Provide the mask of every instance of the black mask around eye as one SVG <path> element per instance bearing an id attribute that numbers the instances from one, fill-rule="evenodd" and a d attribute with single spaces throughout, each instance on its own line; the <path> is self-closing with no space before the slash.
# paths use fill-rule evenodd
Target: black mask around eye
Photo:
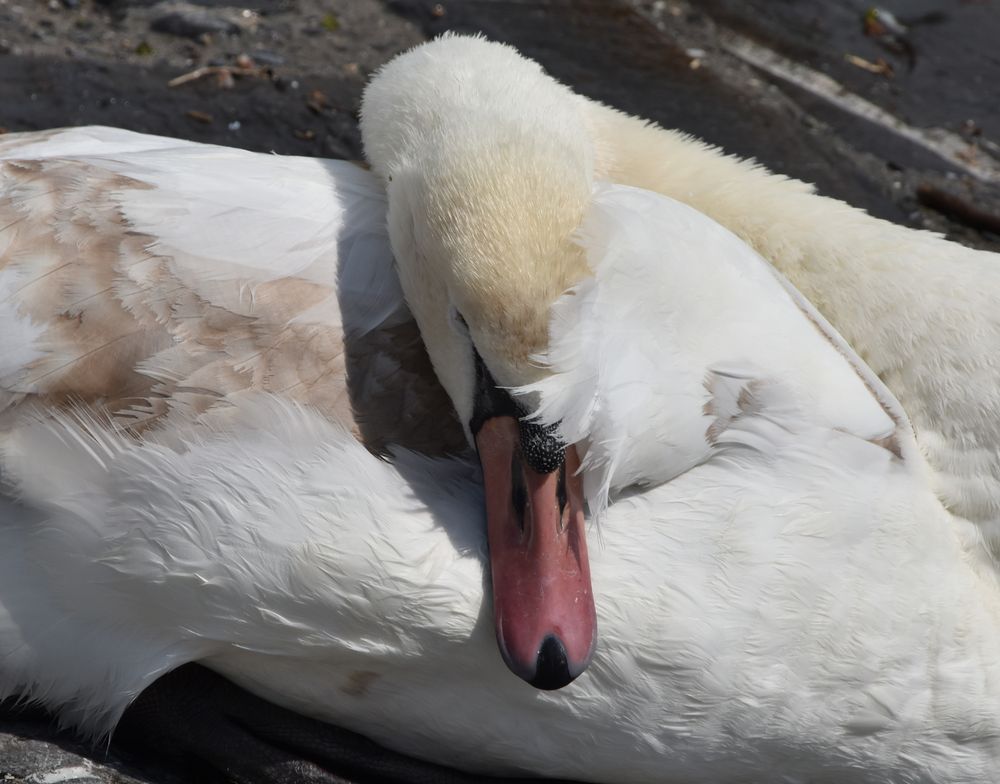
<path id="1" fill-rule="evenodd" d="M 559 469 L 565 460 L 565 445 L 558 436 L 558 424 L 543 425 L 526 418 L 526 411 L 516 403 L 507 391 L 499 388 L 477 350 L 473 347 L 476 376 L 472 418 L 470 422 L 470 429 L 474 437 L 488 419 L 500 416 L 509 416 L 518 420 L 521 451 L 526 463 L 536 472 L 546 474 Z"/>
<path id="2" fill-rule="evenodd" d="M 473 347 L 475 370 L 475 382 L 472 417 L 469 424 L 473 438 L 477 435 L 485 422 L 494 417 L 510 416 L 519 419 L 522 413 L 508 392 L 498 387 L 495 380 L 476 349 Z"/>

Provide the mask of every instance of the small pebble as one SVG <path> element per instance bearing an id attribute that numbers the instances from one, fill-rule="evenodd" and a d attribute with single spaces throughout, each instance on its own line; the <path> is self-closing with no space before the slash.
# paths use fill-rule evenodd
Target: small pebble
<path id="1" fill-rule="evenodd" d="M 150 26 L 153 31 L 184 37 L 196 39 L 212 34 L 235 34 L 240 32 L 240 27 L 233 22 L 219 16 L 213 15 L 199 8 L 185 4 L 170 5 L 165 12 L 153 19 Z"/>
<path id="2" fill-rule="evenodd" d="M 285 58 L 281 55 L 272 51 L 266 50 L 255 50 L 250 55 L 254 61 L 263 65 L 278 66 L 285 64 Z"/>

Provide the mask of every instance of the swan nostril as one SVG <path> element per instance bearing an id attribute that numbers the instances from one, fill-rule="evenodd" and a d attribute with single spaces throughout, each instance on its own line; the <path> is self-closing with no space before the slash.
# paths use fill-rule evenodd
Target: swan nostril
<path id="1" fill-rule="evenodd" d="M 560 530 L 564 529 L 565 519 L 565 512 L 568 500 L 566 481 L 566 470 L 565 461 L 559 468 L 557 487 L 557 500 L 559 508 L 560 522 Z"/>
<path id="2" fill-rule="evenodd" d="M 551 634 L 546 636 L 539 650 L 536 667 L 535 676 L 528 682 L 534 687 L 544 690 L 554 690 L 562 688 L 575 679 L 576 675 L 571 674 L 564 644 L 555 636 Z"/>

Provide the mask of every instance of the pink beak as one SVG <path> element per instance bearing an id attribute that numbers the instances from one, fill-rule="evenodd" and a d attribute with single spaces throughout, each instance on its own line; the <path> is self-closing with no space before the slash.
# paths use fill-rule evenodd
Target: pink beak
<path id="1" fill-rule="evenodd" d="M 508 667 L 521 678 L 540 689 L 558 689 L 568 684 L 589 665 L 596 643 L 597 627 L 586 542 L 581 479 L 576 474 L 580 462 L 574 446 L 566 448 L 564 465 L 547 475 L 533 470 L 522 457 L 517 418 L 499 415 L 484 422 L 476 437 L 484 478 L 496 633 L 500 651 Z"/>

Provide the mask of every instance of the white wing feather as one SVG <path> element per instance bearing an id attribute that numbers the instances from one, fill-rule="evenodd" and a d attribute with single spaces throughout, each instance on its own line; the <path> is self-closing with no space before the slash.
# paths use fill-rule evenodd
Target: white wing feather
<path id="1" fill-rule="evenodd" d="M 816 426 L 840 429 L 875 442 L 895 437 L 912 445 L 908 423 L 898 403 L 820 316 L 748 246 L 724 228 L 690 207 L 658 194 L 624 186 L 601 185 L 579 235 L 594 274 L 561 299 L 553 308 L 549 353 L 540 359 L 555 371 L 552 376 L 521 391 L 541 393 L 540 417 L 547 422 L 561 422 L 562 437 L 570 443 L 586 440 L 585 484 L 593 512 L 605 509 L 609 491 L 631 485 L 666 481 L 707 460 L 717 449 L 718 420 L 725 417 L 725 404 L 712 397 L 722 378 L 739 381 L 728 407 L 735 409 L 740 395 L 756 391 L 759 405 L 794 405 Z"/>
<path id="2" fill-rule="evenodd" d="M 385 230 L 386 196 L 372 175 L 348 162 L 264 155 L 101 127 L 7 136 L 0 145 L 0 416 L 26 400 L 47 411 L 69 398 L 105 408 L 137 426 L 195 415 L 223 398 L 250 389 L 284 391 L 349 422 L 352 415 L 347 388 L 345 345 L 374 331 L 410 324 Z"/>

